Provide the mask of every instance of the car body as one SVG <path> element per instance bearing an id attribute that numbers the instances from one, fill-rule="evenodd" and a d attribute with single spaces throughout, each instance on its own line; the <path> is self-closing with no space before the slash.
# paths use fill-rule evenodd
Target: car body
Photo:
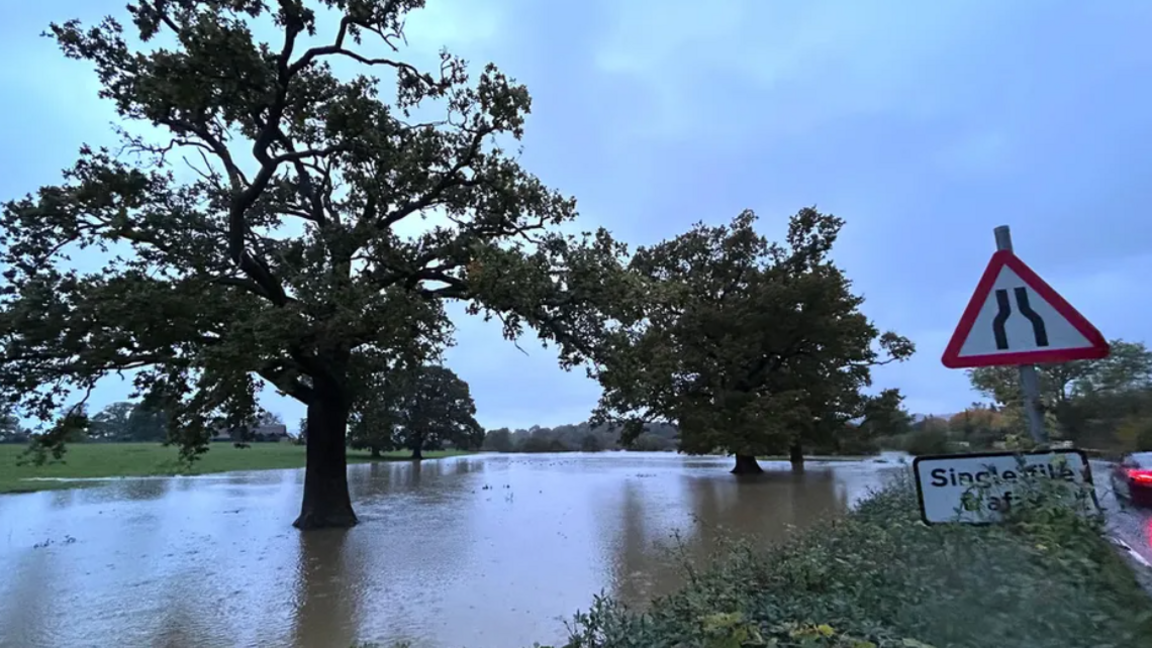
<path id="1" fill-rule="evenodd" d="M 1147 506 L 1152 507 L 1152 452 L 1138 452 L 1124 455 L 1114 468 L 1111 477 L 1113 489 L 1118 499 L 1139 506 Z"/>

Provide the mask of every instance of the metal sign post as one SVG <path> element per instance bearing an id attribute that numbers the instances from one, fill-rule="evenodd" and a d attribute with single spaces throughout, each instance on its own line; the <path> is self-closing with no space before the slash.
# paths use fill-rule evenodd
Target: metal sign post
<path id="1" fill-rule="evenodd" d="M 1067 461 L 1056 475 L 1053 460 L 1061 453 L 1050 451 L 1040 404 L 1040 383 L 1036 365 L 1100 359 L 1109 356 L 1110 348 L 1102 333 L 1015 254 L 1008 225 L 994 228 L 997 250 L 991 257 L 942 355 L 941 364 L 952 369 L 1003 366 L 1018 366 L 1023 407 L 1028 419 L 1030 435 L 1041 448 L 1036 452 L 919 457 L 914 464 L 925 523 L 947 520 L 957 508 L 976 504 L 968 492 L 973 485 L 989 481 L 998 489 L 988 500 L 989 511 L 998 515 L 1017 497 L 1009 487 L 1020 477 L 1021 460 L 1028 464 L 1028 475 L 1036 469 L 1058 479 L 1072 466 L 1072 478 L 1082 473 L 1090 484 L 1090 467 L 1083 453 L 1063 453 Z"/>
<path id="2" fill-rule="evenodd" d="M 990 260 L 941 358 L 943 365 L 952 369 L 995 366 L 1018 366 L 1023 408 L 1028 418 L 1030 435 L 1037 444 L 1046 445 L 1048 441 L 1040 405 L 1040 385 L 1036 365 L 1100 359 L 1109 356 L 1109 345 L 1103 336 L 1089 321 L 1014 254 L 1009 227 L 1001 226 L 994 229 L 997 250 Z"/>
<path id="3" fill-rule="evenodd" d="M 1044 427 L 1044 421 L 1040 406 L 1040 389 L 1038 373 L 1035 364 L 1024 364 L 1019 366 L 1019 372 L 1023 406 L 1029 421 L 1029 431 L 1034 441 L 1038 444 L 1048 444 L 1048 437 Z M 1009 225 L 995 227 L 994 233 L 997 249 L 1013 253 L 1013 248 Z"/>

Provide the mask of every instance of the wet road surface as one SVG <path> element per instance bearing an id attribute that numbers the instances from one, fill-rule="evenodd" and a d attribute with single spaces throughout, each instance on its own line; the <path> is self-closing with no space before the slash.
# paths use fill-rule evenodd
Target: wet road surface
<path id="1" fill-rule="evenodd" d="M 1152 573 L 1152 509 L 1134 507 L 1117 500 L 1112 490 L 1110 479 L 1113 463 L 1092 459 L 1091 464 L 1094 483 L 1096 487 L 1098 501 L 1107 514 L 1109 535 L 1122 543 L 1122 547 L 1130 551 L 1135 561 Z"/>

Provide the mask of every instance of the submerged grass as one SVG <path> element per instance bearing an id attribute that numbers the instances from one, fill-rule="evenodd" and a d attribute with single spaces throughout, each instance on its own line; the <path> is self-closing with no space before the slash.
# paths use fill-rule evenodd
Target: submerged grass
<path id="1" fill-rule="evenodd" d="M 287 443 L 254 443 L 248 448 L 236 448 L 230 443 L 213 443 L 207 453 L 189 467 L 179 463 L 177 448 L 156 443 L 79 443 L 70 445 L 62 461 L 40 465 L 18 465 L 20 456 L 26 446 L 14 444 L 0 444 L 0 493 L 15 493 L 85 486 L 86 482 L 58 481 L 53 479 L 98 478 L 187 474 L 193 475 L 233 471 L 298 468 L 305 465 L 305 447 Z M 387 452 L 379 459 L 374 459 L 366 452 L 348 451 L 348 463 L 409 460 L 410 451 Z M 469 453 L 458 451 L 426 451 L 425 460 Z"/>
<path id="2" fill-rule="evenodd" d="M 872 648 L 1017 648 L 1138 648 L 1152 645 L 1152 600 L 1137 586 L 1133 574 L 1103 538 L 1100 519 L 1073 514 L 1056 505 L 1043 503 L 998 526 L 924 525 L 918 518 L 915 492 L 906 484 L 898 484 L 874 495 L 849 516 L 823 524 L 767 551 L 744 544 L 733 546 L 729 555 L 705 573 L 688 572 L 688 585 L 677 594 L 656 600 L 644 612 L 634 611 L 609 598 L 597 598 L 589 610 L 575 615 L 567 648 L 738 648 L 742 646 Z"/>

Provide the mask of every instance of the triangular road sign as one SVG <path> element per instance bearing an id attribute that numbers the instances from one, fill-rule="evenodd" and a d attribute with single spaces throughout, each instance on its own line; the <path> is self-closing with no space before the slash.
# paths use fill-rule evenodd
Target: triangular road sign
<path id="1" fill-rule="evenodd" d="M 1106 357 L 1109 353 L 1109 344 L 1095 327 L 1012 252 L 1001 250 L 993 255 L 942 357 L 943 364 L 950 368 L 1053 363 Z"/>

